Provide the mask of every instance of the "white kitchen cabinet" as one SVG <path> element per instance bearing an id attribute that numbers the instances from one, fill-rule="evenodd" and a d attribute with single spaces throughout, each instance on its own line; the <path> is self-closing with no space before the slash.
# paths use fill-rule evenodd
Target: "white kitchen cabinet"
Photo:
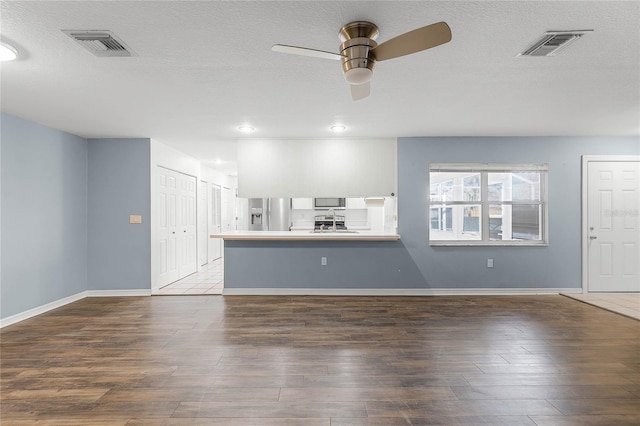
<path id="1" fill-rule="evenodd" d="M 366 203 L 364 198 L 360 197 L 356 198 L 347 198 L 346 201 L 346 208 L 349 209 L 365 209 L 367 208 Z"/>
<path id="2" fill-rule="evenodd" d="M 390 196 L 397 193 L 397 145 L 395 139 L 365 139 L 327 140 L 289 140 L 251 139 L 238 141 L 238 193 L 241 198 L 290 198 L 313 197 L 357 197 L 365 194 L 371 196 Z"/>
<path id="3" fill-rule="evenodd" d="M 295 210 L 311 210 L 314 208 L 313 205 L 313 198 L 293 198 L 292 201 L 292 208 Z"/>

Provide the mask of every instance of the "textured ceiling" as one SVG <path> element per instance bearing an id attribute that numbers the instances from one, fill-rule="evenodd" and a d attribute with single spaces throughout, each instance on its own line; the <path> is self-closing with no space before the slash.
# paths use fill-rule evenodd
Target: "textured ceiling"
<path id="1" fill-rule="evenodd" d="M 2 111 L 86 137 L 152 137 L 212 164 L 218 159 L 226 162 L 215 167 L 232 173 L 235 168 L 235 143 L 240 123 L 251 123 L 257 130 L 250 136 L 262 138 L 332 138 L 329 126 L 339 121 L 349 127 L 340 137 L 539 135 L 640 135 L 640 1 L 468 1 L 375 1 L 229 2 L 207 1 L 112 1 L 1 1 L 1 36 L 21 50 L 21 60 L 1 64 L 1 103 Z M 369 20 L 380 26 L 379 42 L 413 29 L 442 20 L 450 25 L 454 37 L 450 43 L 418 54 L 378 63 L 372 81 L 372 95 L 363 101 L 352 102 L 338 62 L 271 52 L 270 48 L 275 42 L 336 51 L 339 44 L 337 29 L 352 20 Z M 95 58 L 61 31 L 65 29 L 108 29 L 115 33 L 138 55 L 130 58 Z M 519 58 L 515 55 L 539 38 L 546 30 L 594 29 L 555 58 Z"/>

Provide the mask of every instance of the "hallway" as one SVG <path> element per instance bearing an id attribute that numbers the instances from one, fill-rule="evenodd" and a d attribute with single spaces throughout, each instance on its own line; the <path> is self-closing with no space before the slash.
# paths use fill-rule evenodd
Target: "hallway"
<path id="1" fill-rule="evenodd" d="M 161 288 L 155 295 L 221 295 L 224 287 L 224 258 L 219 258 L 214 261 L 204 265 L 200 271 L 190 275 L 180 280 Z"/>

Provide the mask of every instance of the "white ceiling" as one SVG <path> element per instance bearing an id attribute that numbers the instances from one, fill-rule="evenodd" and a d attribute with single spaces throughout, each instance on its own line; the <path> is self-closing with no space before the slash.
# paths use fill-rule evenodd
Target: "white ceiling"
<path id="1" fill-rule="evenodd" d="M 640 1 L 409 1 L 303 1 L 299 2 L 241 1 L 68 1 L 1 1 L 1 38 L 14 44 L 21 53 L 20 60 L 1 64 L 2 111 L 85 137 L 149 137 L 175 147 L 204 161 L 231 174 L 235 169 L 237 126 L 248 122 L 256 128 L 251 138 L 331 138 L 330 125 L 339 122 L 349 126 L 343 137 L 546 135 L 640 135 Z M 339 27 L 353 20 L 370 20 L 380 27 L 378 43 L 410 30 L 442 20 L 451 25 L 452 42 L 414 55 L 378 63 L 372 81 L 372 95 L 363 101 L 352 102 L 339 62 L 275 53 L 269 49 L 277 42 L 337 52 Z M 115 32 L 138 56 L 127 58 L 97 58 L 60 31 L 64 29 L 107 29 Z M 515 57 L 548 30 L 569 30 L 594 29 L 556 57 Z"/>

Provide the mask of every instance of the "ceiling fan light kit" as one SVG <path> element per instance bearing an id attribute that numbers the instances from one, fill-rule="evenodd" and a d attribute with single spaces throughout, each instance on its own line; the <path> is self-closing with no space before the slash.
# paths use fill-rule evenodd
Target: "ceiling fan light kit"
<path id="1" fill-rule="evenodd" d="M 341 42 L 338 53 L 287 45 L 273 45 L 272 50 L 277 52 L 329 59 L 341 59 L 343 73 L 346 81 L 350 84 L 352 99 L 359 100 L 368 97 L 370 93 L 370 82 L 376 61 L 381 61 L 407 55 L 431 48 L 451 41 L 451 30 L 445 22 L 439 22 L 405 33 L 379 44 L 374 40 L 378 37 L 379 29 L 375 24 L 365 21 L 356 21 L 344 25 L 337 34 Z"/>
<path id="2" fill-rule="evenodd" d="M 372 76 L 372 69 L 368 68 L 352 68 L 345 71 L 344 74 L 345 79 L 349 84 L 353 85 L 357 85 L 364 84 L 369 82 Z"/>

